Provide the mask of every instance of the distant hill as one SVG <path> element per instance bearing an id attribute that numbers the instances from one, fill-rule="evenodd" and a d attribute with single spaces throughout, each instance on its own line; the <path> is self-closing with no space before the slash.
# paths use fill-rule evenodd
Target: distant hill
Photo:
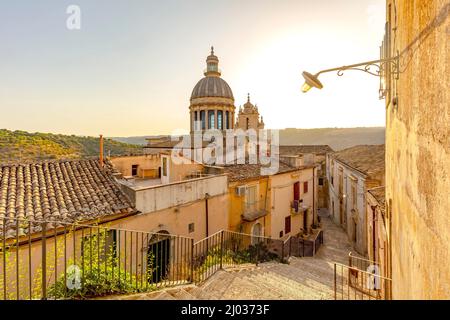
<path id="1" fill-rule="evenodd" d="M 280 145 L 321 144 L 330 145 L 335 151 L 358 145 L 368 145 L 385 144 L 385 127 L 361 127 L 359 128 L 328 128 L 306 129 L 297 129 L 291 128 L 280 130 Z M 111 139 L 125 143 L 140 145 L 146 145 L 147 143 L 146 138 L 156 138 L 162 136 L 137 136 L 133 137 L 113 137 Z"/>
<path id="2" fill-rule="evenodd" d="M 37 160 L 77 158 L 83 157 L 96 156 L 99 154 L 99 137 L 89 137 L 70 135 L 65 135 L 46 133 L 31 133 L 24 131 L 11 131 L 4 129 L 0 129 L 0 162 L 5 162 L 21 160 Z M 104 139 L 104 149 L 105 155 L 118 155 L 134 153 L 141 153 L 140 146 L 118 142 L 111 139 Z"/>
<path id="3" fill-rule="evenodd" d="M 141 145 L 139 146 L 147 145 L 147 138 L 151 138 L 160 137 L 158 136 L 132 136 L 130 137 L 109 137 L 109 139 L 128 144 Z"/>
<path id="4" fill-rule="evenodd" d="M 357 145 L 370 145 L 385 144 L 385 127 L 362 127 L 360 128 L 329 128 L 307 129 L 288 129 L 280 130 L 280 145 L 286 145 L 313 144 L 328 145 L 336 151 Z"/>

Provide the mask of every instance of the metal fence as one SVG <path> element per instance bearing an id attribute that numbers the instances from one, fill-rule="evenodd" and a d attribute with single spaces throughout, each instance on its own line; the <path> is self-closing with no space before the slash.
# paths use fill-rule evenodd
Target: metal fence
<path id="1" fill-rule="evenodd" d="M 248 263 L 253 264 L 274 260 L 283 262 L 283 241 L 261 236 L 257 236 L 229 231 L 220 231 L 194 244 L 193 253 L 194 282 L 199 283 L 203 282 L 220 269 Z"/>
<path id="2" fill-rule="evenodd" d="M 105 225 L 68 224 L 58 222 L 3 218 L 0 222 L 0 300 L 51 299 L 83 299 L 105 295 L 144 292 L 175 285 L 203 282 L 221 268 L 247 263 L 254 264 L 272 260 L 283 261 L 283 241 L 269 238 L 228 231 L 221 231 L 195 243 L 191 238 L 162 233 L 154 233 L 121 229 Z"/>
<path id="3" fill-rule="evenodd" d="M 57 222 L 2 218 L 0 222 L 0 299 L 6 300 L 17 299 L 67 299 L 88 298 L 92 296 L 148 291 L 161 287 L 191 282 L 192 278 L 191 257 L 193 245 L 193 239 L 169 234 L 124 230 L 112 227 L 94 225 L 68 224 Z"/>
<path id="4" fill-rule="evenodd" d="M 320 230 L 313 239 L 305 239 L 298 236 L 291 236 L 285 240 L 284 245 L 284 256 L 287 257 L 293 256 L 298 257 L 310 257 L 314 256 L 319 249 L 323 242 L 323 230 Z"/>
<path id="5" fill-rule="evenodd" d="M 391 279 L 382 276 L 380 272 L 379 265 L 375 262 L 355 256 L 350 253 L 349 256 L 349 266 L 337 263 L 334 264 L 334 296 L 336 300 L 391 300 Z"/>

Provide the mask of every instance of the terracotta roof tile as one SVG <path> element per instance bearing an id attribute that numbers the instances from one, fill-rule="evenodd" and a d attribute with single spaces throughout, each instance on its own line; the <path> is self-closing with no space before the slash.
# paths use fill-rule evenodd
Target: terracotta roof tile
<path id="1" fill-rule="evenodd" d="M 228 178 L 229 182 L 250 180 L 252 179 L 256 179 L 262 176 L 261 173 L 261 168 L 264 167 L 260 164 L 237 164 L 235 165 L 229 165 L 223 166 L 224 173 L 228 174 Z M 305 168 L 314 167 L 312 166 L 305 166 L 297 168 L 291 166 L 281 161 L 279 163 L 279 169 L 277 173 L 278 174 L 299 170 Z"/>
<path id="2" fill-rule="evenodd" d="M 108 161 L 102 170 L 97 159 L 84 159 L 82 160 L 65 160 L 8 164 L 0 164 L 0 235 L 3 231 L 3 218 L 15 218 L 35 220 L 44 220 L 53 222 L 49 227 L 56 226 L 62 222 L 69 222 L 89 220 L 113 214 L 129 213 L 135 210 L 130 201 L 122 191 L 112 175 L 112 166 Z M 9 231 L 15 228 L 13 220 L 5 220 Z"/>
<path id="3" fill-rule="evenodd" d="M 356 169 L 370 177 L 377 178 L 375 177 L 384 176 L 385 166 L 385 145 L 359 145 L 336 152 L 332 153 L 332 157 L 346 164 L 351 167 Z"/>
<path id="4" fill-rule="evenodd" d="M 318 154 L 329 153 L 335 151 L 328 145 L 283 145 L 279 146 L 279 153 L 282 155 L 289 155 L 308 154 L 312 153 L 313 154 Z"/>
<path id="5" fill-rule="evenodd" d="M 383 212 L 384 212 L 385 208 L 385 187 L 383 186 L 381 187 L 373 188 L 368 190 L 368 191 L 375 199 L 379 204 Z"/>

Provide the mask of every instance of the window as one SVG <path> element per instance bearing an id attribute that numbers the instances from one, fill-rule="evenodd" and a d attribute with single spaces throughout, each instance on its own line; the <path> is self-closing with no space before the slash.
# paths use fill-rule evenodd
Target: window
<path id="1" fill-rule="evenodd" d="M 209 110 L 211 111 L 208 111 L 208 129 L 214 129 L 215 127 L 215 112 L 213 110 Z"/>
<path id="2" fill-rule="evenodd" d="M 226 129 L 230 129 L 229 120 L 229 111 L 226 111 L 225 116 L 225 127 Z"/>
<path id="3" fill-rule="evenodd" d="M 200 110 L 201 129 L 204 130 L 206 129 L 206 121 L 205 112 L 203 109 L 201 112 Z"/>
<path id="4" fill-rule="evenodd" d="M 248 131 L 249 127 L 249 118 L 246 118 L 246 128 Z"/>
<path id="5" fill-rule="evenodd" d="M 279 238 L 282 238 L 283 236 L 283 231 L 280 231 L 279 236 Z"/>
<path id="6" fill-rule="evenodd" d="M 222 111 L 218 111 L 217 114 L 217 128 L 221 130 L 223 129 L 223 116 Z"/>
<path id="7" fill-rule="evenodd" d="M 287 234 L 291 232 L 291 216 L 287 216 L 285 219 L 285 234 Z"/>
<path id="8" fill-rule="evenodd" d="M 130 171 L 132 171 L 131 175 L 133 176 L 137 176 L 138 174 L 138 165 L 132 165 L 132 170 Z"/>
<path id="9" fill-rule="evenodd" d="M 324 182 L 324 179 L 323 178 L 319 178 L 318 183 L 319 186 L 323 186 Z"/>
<path id="10" fill-rule="evenodd" d="M 193 233 L 194 231 L 194 223 L 190 223 L 188 226 L 188 231 L 189 233 Z"/>
<path id="11" fill-rule="evenodd" d="M 199 130 L 199 126 L 198 121 L 199 123 L 198 115 L 198 111 L 195 111 L 194 114 L 194 130 Z"/>
<path id="12" fill-rule="evenodd" d="M 308 182 L 307 181 L 303 183 L 303 192 L 306 193 L 308 192 Z"/>
<path id="13" fill-rule="evenodd" d="M 165 157 L 163 157 L 163 163 L 162 174 L 163 176 L 167 176 L 167 158 Z"/>

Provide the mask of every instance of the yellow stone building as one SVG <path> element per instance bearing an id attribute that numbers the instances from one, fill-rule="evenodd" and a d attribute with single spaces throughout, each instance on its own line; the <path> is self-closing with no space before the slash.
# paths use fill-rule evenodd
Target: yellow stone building
<path id="1" fill-rule="evenodd" d="M 450 117 L 449 90 L 450 86 L 449 67 L 449 22 L 450 2 L 445 0 L 412 1 L 408 0 L 386 0 L 386 14 L 387 12 L 386 35 L 384 43 L 384 59 L 400 54 L 398 80 L 395 72 L 385 76 L 386 118 L 386 219 L 391 240 L 391 250 L 389 262 L 393 286 L 392 291 L 393 299 L 450 299 L 450 197 L 448 192 L 450 184 Z"/>

